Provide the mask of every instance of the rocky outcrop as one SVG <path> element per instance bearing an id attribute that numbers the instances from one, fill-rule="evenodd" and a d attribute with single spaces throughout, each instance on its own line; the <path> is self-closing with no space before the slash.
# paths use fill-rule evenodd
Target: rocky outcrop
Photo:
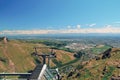
<path id="1" fill-rule="evenodd" d="M 104 52 L 102 56 L 102 59 L 110 58 L 111 56 L 110 52 L 113 50 L 110 48 Z"/>

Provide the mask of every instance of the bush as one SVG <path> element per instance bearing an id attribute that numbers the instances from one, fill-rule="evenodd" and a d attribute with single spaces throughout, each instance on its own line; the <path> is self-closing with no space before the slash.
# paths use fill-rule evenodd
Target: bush
<path id="1" fill-rule="evenodd" d="M 5 37 L 0 37 L 0 41 L 2 41 L 4 38 Z"/>
<path id="2" fill-rule="evenodd" d="M 103 78 L 101 79 L 104 80 L 109 80 L 112 75 L 114 70 L 115 70 L 115 67 L 109 66 L 108 70 L 109 71 L 105 73 Z"/>
<path id="3" fill-rule="evenodd" d="M 76 67 L 77 70 L 79 70 L 83 68 L 83 65 L 78 64 Z"/>
<path id="4" fill-rule="evenodd" d="M 4 62 L 5 64 L 7 61 L 7 59 L 5 58 L 0 57 L 0 61 Z"/>
<path id="5" fill-rule="evenodd" d="M 74 50 L 67 48 L 60 48 L 60 50 L 63 50 L 68 52 L 72 52 L 73 54 Z"/>
<path id="6" fill-rule="evenodd" d="M 62 66 L 62 62 L 60 61 L 55 60 L 57 59 L 52 59 L 53 63 L 56 64 L 57 68 L 58 67 Z"/>
<path id="7" fill-rule="evenodd" d="M 81 56 L 85 54 L 85 53 L 80 51 L 78 52 L 75 54 L 74 53 L 74 57 L 79 58 L 83 57 Z"/>

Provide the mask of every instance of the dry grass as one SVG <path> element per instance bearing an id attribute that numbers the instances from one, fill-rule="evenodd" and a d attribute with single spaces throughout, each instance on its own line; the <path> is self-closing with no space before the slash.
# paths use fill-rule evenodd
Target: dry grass
<path id="1" fill-rule="evenodd" d="M 35 66 L 35 62 L 34 59 L 31 55 L 32 51 L 33 53 L 34 51 L 33 47 L 37 46 L 40 47 L 46 47 L 45 45 L 41 44 L 36 44 L 23 42 L 16 40 L 12 40 L 10 41 L 6 44 L 2 44 L 4 43 L 0 42 L 0 57 L 4 57 L 8 60 L 7 63 L 1 62 L 0 60 L 0 72 L 25 72 L 31 70 L 33 70 Z M 59 50 L 55 50 L 57 56 L 57 60 L 60 61 L 62 61 L 62 63 L 66 63 L 74 59 L 73 55 L 70 53 L 65 51 Z M 47 53 L 49 54 L 51 50 L 49 49 L 50 48 L 46 49 L 43 48 L 39 50 L 39 53 Z M 51 62 L 51 66 L 54 66 L 53 62 Z"/>

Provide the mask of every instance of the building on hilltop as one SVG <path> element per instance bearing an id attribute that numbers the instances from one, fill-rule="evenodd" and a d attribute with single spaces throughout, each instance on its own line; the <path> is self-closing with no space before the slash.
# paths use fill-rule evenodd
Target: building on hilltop
<path id="1" fill-rule="evenodd" d="M 3 40 L 5 44 L 9 41 L 8 40 L 7 37 L 3 37 Z"/>

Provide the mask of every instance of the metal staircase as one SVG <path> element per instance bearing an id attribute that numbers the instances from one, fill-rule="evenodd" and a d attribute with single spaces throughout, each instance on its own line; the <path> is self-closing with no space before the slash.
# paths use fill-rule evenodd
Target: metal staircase
<path id="1" fill-rule="evenodd" d="M 33 79 L 37 79 L 42 69 L 43 65 L 39 65 L 41 64 L 37 65 L 36 67 L 33 71 L 29 79 L 32 80 Z"/>
<path id="2" fill-rule="evenodd" d="M 37 67 L 36 67 L 28 80 L 56 80 L 52 73 L 51 73 L 49 69 L 48 69 L 46 64 L 42 65 L 37 65 Z"/>

